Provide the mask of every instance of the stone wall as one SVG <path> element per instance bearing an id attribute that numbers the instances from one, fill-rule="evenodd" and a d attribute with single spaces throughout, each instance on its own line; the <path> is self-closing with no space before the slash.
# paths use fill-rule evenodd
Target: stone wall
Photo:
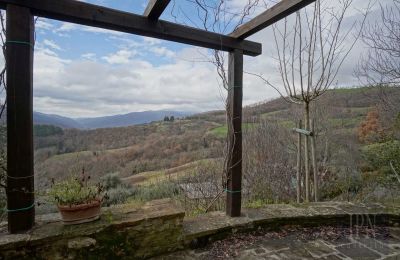
<path id="1" fill-rule="evenodd" d="M 362 204 L 357 204 L 338 202 L 328 202 L 290 205 L 270 205 L 257 209 L 243 209 L 242 217 L 234 218 L 227 217 L 224 212 L 212 212 L 196 217 L 184 219 L 184 211 L 176 205 L 169 199 L 150 202 L 139 208 L 135 208 L 130 204 L 104 209 L 101 219 L 95 222 L 71 226 L 64 226 L 59 220 L 58 214 L 38 216 L 35 228 L 28 233 L 24 234 L 10 235 L 0 229 L 0 259 L 141 259 L 161 255 L 188 247 L 201 247 L 208 243 L 228 236 L 238 232 L 245 232 L 259 228 L 268 229 L 277 229 L 290 226 L 323 226 L 330 225 L 334 226 L 371 225 L 372 229 L 375 225 L 396 226 L 400 225 L 400 205 Z"/>
<path id="2" fill-rule="evenodd" d="M 170 200 L 159 200 L 150 202 L 138 209 L 131 209 L 128 204 L 118 208 L 104 208 L 101 220 L 90 223 L 70 226 L 64 226 L 58 219 L 56 215 L 54 217 L 38 218 L 38 222 L 34 229 L 28 234 L 10 235 L 0 235 L 0 259 L 108 259 L 123 258 L 136 259 L 147 258 L 168 252 L 175 251 L 182 248 L 183 234 L 182 224 L 185 213 Z"/>

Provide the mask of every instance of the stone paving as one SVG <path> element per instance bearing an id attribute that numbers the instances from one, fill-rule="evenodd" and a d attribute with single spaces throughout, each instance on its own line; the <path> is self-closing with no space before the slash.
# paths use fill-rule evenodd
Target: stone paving
<path id="1" fill-rule="evenodd" d="M 400 259 L 400 228 L 379 228 L 376 235 L 374 230 L 368 229 L 361 232 L 355 229 L 340 229 L 338 233 L 338 228 L 320 228 L 316 229 L 299 229 L 292 231 L 268 232 L 264 234 L 250 235 L 238 235 L 216 242 L 204 248 L 177 252 L 170 255 L 159 257 L 158 259 L 226 259 L 313 259 L 386 259 L 391 260 Z M 314 235 L 314 239 L 309 237 Z"/>

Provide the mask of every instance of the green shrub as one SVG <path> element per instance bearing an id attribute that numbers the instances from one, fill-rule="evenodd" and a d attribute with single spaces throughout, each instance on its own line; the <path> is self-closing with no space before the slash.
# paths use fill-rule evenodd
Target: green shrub
<path id="1" fill-rule="evenodd" d="M 156 184 L 153 184 L 144 186 L 140 186 L 135 190 L 135 194 L 134 195 L 137 200 L 144 201 L 149 201 L 153 200 L 166 198 L 170 198 L 178 194 L 179 193 L 179 189 L 177 185 L 171 182 L 165 181 L 167 182 L 160 182 Z"/>
<path id="2" fill-rule="evenodd" d="M 103 200 L 103 205 L 107 206 L 125 203 L 128 199 L 130 197 L 134 194 L 134 190 L 131 186 L 127 184 L 122 182 L 122 181 L 118 175 L 118 173 L 113 173 L 105 175 L 101 178 L 101 182 L 105 190 L 106 195 L 104 201 Z"/>
<path id="3" fill-rule="evenodd" d="M 366 163 L 366 165 L 362 168 L 363 174 L 363 180 L 364 186 L 372 187 L 376 188 L 380 186 L 390 191 L 399 189 L 400 185 L 396 176 L 391 167 L 391 163 L 393 166 L 393 168 L 397 170 L 400 169 L 400 142 L 397 140 L 393 140 L 383 143 L 377 143 L 366 146 L 362 148 L 362 155 Z"/>
<path id="4" fill-rule="evenodd" d="M 122 183 L 122 181 L 118 175 L 118 173 L 111 173 L 106 175 L 101 178 L 101 182 L 105 190 L 108 190 L 117 188 L 117 187 L 125 185 L 125 184 Z"/>
<path id="5" fill-rule="evenodd" d="M 390 167 L 390 162 L 392 162 L 396 169 L 400 167 L 400 141 L 396 140 L 392 140 L 384 143 L 377 143 L 365 146 L 362 149 L 362 155 L 364 159 L 367 163 L 367 169 L 365 170 L 372 171 L 376 171 L 378 175 L 387 176 L 394 175 Z"/>
<path id="6" fill-rule="evenodd" d="M 134 191 L 132 188 L 128 187 L 118 186 L 120 187 L 110 189 L 106 191 L 106 195 L 107 195 L 103 202 L 103 205 L 106 206 L 121 204 L 125 203 L 134 193 Z"/>

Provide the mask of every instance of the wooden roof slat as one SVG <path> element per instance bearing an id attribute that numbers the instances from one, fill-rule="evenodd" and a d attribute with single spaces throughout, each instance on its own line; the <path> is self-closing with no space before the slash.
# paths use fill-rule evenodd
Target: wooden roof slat
<path id="1" fill-rule="evenodd" d="M 167 7 L 170 2 L 170 0 L 149 0 L 149 2 L 145 10 L 143 15 L 152 20 L 158 20 L 159 18 Z"/>
<path id="2" fill-rule="evenodd" d="M 228 36 L 240 39 L 244 39 L 254 34 L 278 21 L 297 11 L 315 1 L 316 0 L 283 0 L 276 4 L 248 22 L 240 26 Z"/>
<path id="3" fill-rule="evenodd" d="M 33 15 L 53 19 L 106 29 L 161 39 L 213 49 L 225 51 L 231 51 L 235 49 L 242 50 L 245 55 L 254 56 L 260 55 L 262 47 L 260 43 L 236 39 L 232 37 L 169 22 L 161 20 L 155 22 L 150 20 L 144 16 L 126 12 L 78 1 L 73 0 L 0 0 L 0 8 L 5 9 L 8 4 L 10 4 L 27 7 L 31 9 Z"/>

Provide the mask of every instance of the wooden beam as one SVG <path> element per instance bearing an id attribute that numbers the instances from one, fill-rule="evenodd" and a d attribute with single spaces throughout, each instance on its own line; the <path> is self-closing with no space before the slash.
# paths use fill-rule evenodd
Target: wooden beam
<path id="1" fill-rule="evenodd" d="M 233 51 L 234 49 L 243 50 L 244 55 L 256 56 L 261 54 L 261 44 L 249 41 L 239 40 L 232 37 L 211 32 L 160 20 L 156 22 L 149 20 L 147 17 L 117 10 L 73 0 L 29 0 L 24 1 L 18 0 L 0 0 L 0 8 L 4 8 L 9 4 L 13 4 L 25 7 L 30 8 L 33 15 L 53 19 L 90 26 L 139 35 L 167 40 L 207 48 L 225 51 Z"/>
<path id="2" fill-rule="evenodd" d="M 145 10 L 143 15 L 152 20 L 158 20 L 170 2 L 170 0 L 149 0 L 149 2 Z"/>
<path id="3" fill-rule="evenodd" d="M 269 9 L 265 11 L 248 22 L 242 25 L 230 34 L 230 36 L 240 39 L 244 39 L 254 34 L 278 21 L 284 18 L 306 6 L 315 1 L 316 0 L 283 0 L 276 4 Z"/>
<path id="4" fill-rule="evenodd" d="M 234 51 L 229 53 L 228 76 L 228 84 L 229 88 L 228 93 L 228 146 L 229 149 L 228 154 L 227 174 L 228 173 L 226 194 L 227 192 L 226 207 L 226 215 L 233 217 L 239 217 L 241 214 L 242 180 L 242 112 L 243 82 L 243 52 L 239 50 Z"/>
<path id="5" fill-rule="evenodd" d="M 11 5 L 7 5 L 6 38 L 7 47 L 6 49 L 7 89 L 7 197 L 8 219 L 8 229 L 10 233 L 16 233 L 28 230 L 33 227 L 35 214 L 34 201 L 34 185 L 33 120 L 33 98 L 32 94 L 33 74 L 34 21 L 33 16 L 28 8 Z"/>

